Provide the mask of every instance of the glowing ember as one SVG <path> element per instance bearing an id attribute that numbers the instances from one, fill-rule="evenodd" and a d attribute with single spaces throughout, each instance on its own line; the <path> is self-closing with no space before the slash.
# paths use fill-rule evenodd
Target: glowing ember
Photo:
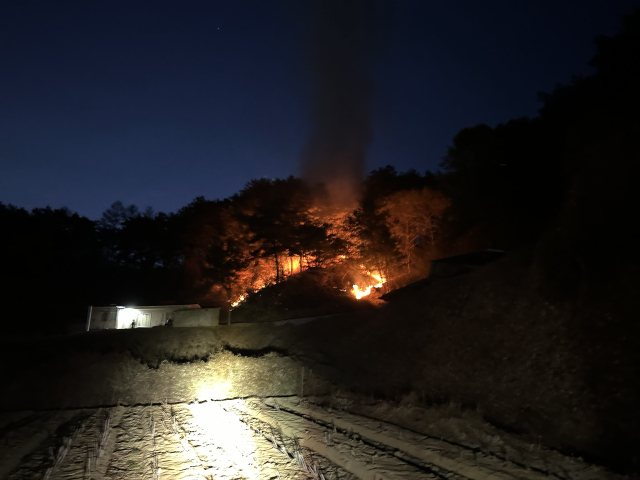
<path id="1" fill-rule="evenodd" d="M 234 302 L 230 305 L 234 308 L 236 307 L 245 300 L 246 296 L 247 295 L 243 294 Z"/>
<path id="2" fill-rule="evenodd" d="M 379 283 L 370 285 L 363 289 L 362 289 L 357 285 L 354 284 L 352 288 L 352 292 L 357 299 L 360 299 L 366 296 L 370 295 L 370 294 L 374 288 L 381 288 L 386 281 L 379 275 L 371 273 L 367 271 L 367 274 L 375 279 Z"/>
<path id="3" fill-rule="evenodd" d="M 248 295 L 247 293 L 240 295 L 237 300 L 231 303 L 231 307 L 234 308 L 236 307 L 246 300 Z M 254 293 L 268 286 L 268 284 L 266 283 L 262 283 L 261 285 L 253 287 L 253 291 Z"/>
<path id="4" fill-rule="evenodd" d="M 290 256 L 286 257 L 282 260 L 282 270 L 284 275 L 287 276 L 293 275 L 301 272 L 303 266 L 299 257 Z"/>

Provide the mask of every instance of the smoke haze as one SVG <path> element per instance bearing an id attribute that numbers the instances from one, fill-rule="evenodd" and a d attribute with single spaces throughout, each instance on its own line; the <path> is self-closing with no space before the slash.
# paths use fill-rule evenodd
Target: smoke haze
<path id="1" fill-rule="evenodd" d="M 357 191 L 365 173 L 367 148 L 372 139 L 371 116 L 373 85 L 371 66 L 379 37 L 380 10 L 377 2 L 362 0 L 316 0 L 313 4 L 309 62 L 313 84 L 313 118 L 314 124 L 311 136 L 303 152 L 302 178 L 313 184 L 324 183 L 333 205 L 350 208 L 357 200 Z"/>

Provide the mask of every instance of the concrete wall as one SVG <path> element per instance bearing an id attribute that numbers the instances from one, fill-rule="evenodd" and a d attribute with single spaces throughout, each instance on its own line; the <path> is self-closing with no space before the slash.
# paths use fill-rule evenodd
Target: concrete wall
<path id="1" fill-rule="evenodd" d="M 117 307 L 113 306 L 107 307 L 92 307 L 90 321 L 89 325 L 91 330 L 112 329 L 117 328 Z"/>
<path id="2" fill-rule="evenodd" d="M 215 326 L 219 324 L 220 308 L 206 308 L 202 309 L 182 310 L 173 312 L 173 327 L 186 327 L 209 326 Z"/>

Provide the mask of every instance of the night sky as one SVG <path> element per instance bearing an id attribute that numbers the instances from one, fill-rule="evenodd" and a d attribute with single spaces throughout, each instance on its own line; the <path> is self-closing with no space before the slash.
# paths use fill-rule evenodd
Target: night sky
<path id="1" fill-rule="evenodd" d="M 95 220 L 115 199 L 160 211 L 174 211 L 201 195 L 209 199 L 224 198 L 240 190 L 250 178 L 295 176 L 301 173 L 301 154 L 312 129 L 311 107 L 312 99 L 308 46 L 309 10 L 305 2 L 289 1 L 124 2 L 4 0 L 0 6 L 0 202 L 27 208 L 65 206 Z M 566 1 L 420 0 L 377 3 L 388 16 L 380 26 L 381 47 L 374 61 L 373 139 L 367 154 L 367 171 L 392 163 L 399 170 L 436 170 L 453 136 L 462 128 L 484 123 L 492 125 L 522 116 L 535 116 L 540 106 L 537 95 L 592 71 L 587 63 L 595 51 L 593 36 L 616 33 L 622 16 L 640 5 L 632 0 Z"/>

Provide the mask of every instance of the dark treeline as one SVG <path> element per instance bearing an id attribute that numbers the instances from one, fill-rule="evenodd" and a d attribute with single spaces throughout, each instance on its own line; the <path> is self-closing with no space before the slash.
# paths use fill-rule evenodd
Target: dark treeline
<path id="1" fill-rule="evenodd" d="M 333 212 L 324 206 L 322 186 L 310 186 L 298 178 L 252 180 L 237 194 L 227 199 L 210 201 L 200 197 L 174 214 L 157 213 L 116 202 L 95 222 L 64 209 L 41 208 L 30 211 L 0 203 L 2 299 L 7 307 L 4 324 L 14 330 L 60 330 L 67 321 L 80 322 L 89 304 L 143 304 L 199 302 L 204 305 L 225 305 L 247 292 L 309 268 L 328 267 L 375 270 L 388 280 L 389 288 L 400 286 L 425 275 L 433 258 L 485 248 L 512 249 L 536 243 L 540 263 L 554 286 L 568 292 L 588 277 L 598 278 L 638 261 L 629 211 L 639 204 L 634 182 L 637 177 L 639 125 L 640 13 L 626 17 L 621 31 L 612 38 L 596 38 L 597 52 L 591 62 L 597 72 L 541 96 L 542 106 L 539 117 L 510 120 L 493 128 L 482 125 L 464 129 L 455 136 L 438 173 L 398 172 L 391 166 L 372 171 L 363 182 L 358 207 L 352 212 Z"/>

